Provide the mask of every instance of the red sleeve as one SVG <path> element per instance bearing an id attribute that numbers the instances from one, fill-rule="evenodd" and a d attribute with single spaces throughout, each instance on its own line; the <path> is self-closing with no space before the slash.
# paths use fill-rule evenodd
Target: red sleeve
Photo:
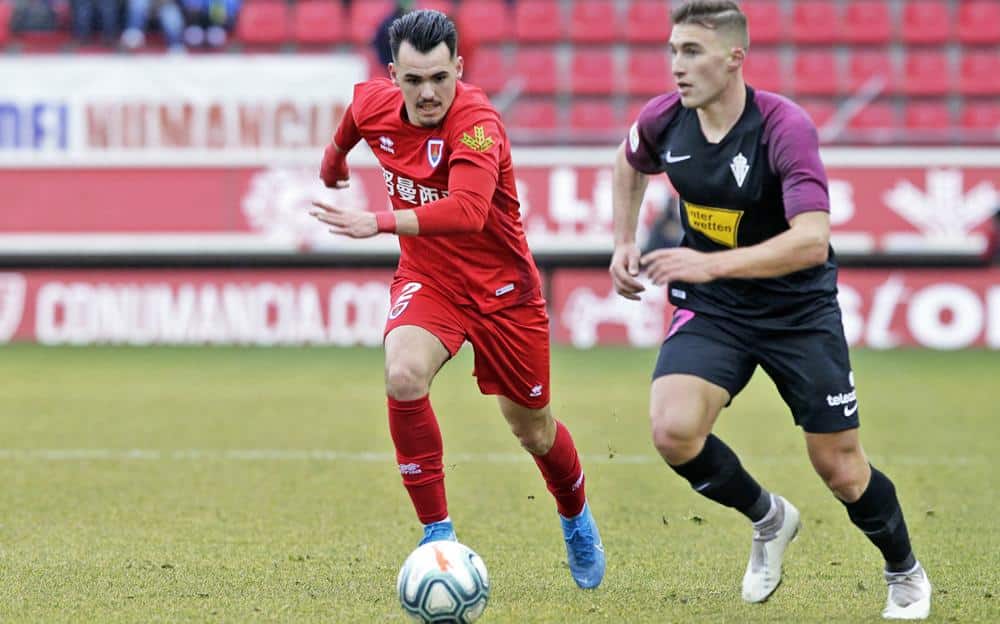
<path id="1" fill-rule="evenodd" d="M 467 122 L 456 121 L 456 128 L 449 140 L 450 153 L 449 164 L 452 168 L 459 163 L 470 163 L 489 173 L 495 183 L 499 178 L 502 135 L 499 128 L 499 122 L 495 118 L 478 116 Z"/>
<path id="2" fill-rule="evenodd" d="M 446 235 L 479 232 L 484 228 L 496 187 L 496 174 L 471 162 L 460 160 L 452 165 L 449 175 L 449 196 L 413 209 L 419 223 L 419 235 Z"/>
<path id="3" fill-rule="evenodd" d="M 339 150 L 346 153 L 350 151 L 362 138 L 354 117 L 352 105 L 350 103 L 345 110 L 333 140 Z"/>

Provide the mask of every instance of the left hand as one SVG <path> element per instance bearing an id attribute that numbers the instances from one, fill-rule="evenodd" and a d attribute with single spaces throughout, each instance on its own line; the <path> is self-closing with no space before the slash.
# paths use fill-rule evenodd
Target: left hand
<path id="1" fill-rule="evenodd" d="M 712 260 L 709 254 L 682 247 L 655 250 L 644 255 L 640 259 L 640 263 L 645 269 L 648 277 L 656 286 L 663 286 L 672 281 L 681 281 L 689 283 L 702 283 L 711 281 L 716 278 L 711 272 Z"/>
<path id="2" fill-rule="evenodd" d="M 378 233 L 377 221 L 374 213 L 363 211 L 343 209 L 318 201 L 311 202 L 317 209 L 310 212 L 311 215 L 321 222 L 330 226 L 330 232 L 358 239 L 371 237 Z"/>

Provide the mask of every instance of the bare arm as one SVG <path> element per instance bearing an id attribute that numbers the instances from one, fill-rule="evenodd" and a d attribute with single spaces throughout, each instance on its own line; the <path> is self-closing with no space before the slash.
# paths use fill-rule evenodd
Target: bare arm
<path id="1" fill-rule="evenodd" d="M 707 253 L 685 248 L 657 250 L 644 255 L 641 261 L 653 283 L 661 285 L 673 280 L 695 283 L 701 283 L 723 278 L 769 278 L 782 276 L 826 262 L 829 249 L 830 226 L 828 212 L 811 211 L 798 214 L 792 218 L 789 230 L 758 244 L 743 248 Z"/>
<path id="2" fill-rule="evenodd" d="M 645 289 L 635 278 L 639 272 L 639 250 L 635 240 L 638 218 L 642 200 L 648 183 L 648 176 L 636 170 L 627 160 L 624 142 L 617 151 L 613 174 L 613 207 L 614 251 L 609 269 L 616 292 L 627 299 L 639 300 L 639 293 Z"/>

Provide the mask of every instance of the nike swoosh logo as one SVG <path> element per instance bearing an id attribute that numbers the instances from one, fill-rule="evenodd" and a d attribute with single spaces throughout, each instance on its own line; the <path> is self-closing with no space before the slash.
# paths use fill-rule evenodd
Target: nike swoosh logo
<path id="1" fill-rule="evenodd" d="M 666 163 L 674 163 L 683 161 L 691 158 L 691 155 L 676 156 L 672 156 L 670 151 L 668 150 L 666 157 Z"/>
<path id="2" fill-rule="evenodd" d="M 858 403 L 854 403 L 854 406 L 845 406 L 843 410 L 844 417 L 849 417 L 853 415 L 858 409 Z"/>

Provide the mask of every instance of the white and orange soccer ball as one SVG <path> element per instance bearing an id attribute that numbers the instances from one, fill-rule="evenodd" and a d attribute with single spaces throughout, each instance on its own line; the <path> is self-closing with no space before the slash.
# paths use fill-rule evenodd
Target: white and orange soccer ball
<path id="1" fill-rule="evenodd" d="M 489 580 L 484 562 L 475 552 L 461 543 L 450 541 L 435 541 L 420 546 L 408 556 L 398 574 L 397 589 L 401 604 L 404 610 L 414 621 L 439 624 L 449 623 L 470 624 L 481 616 L 487 605 L 489 594 Z"/>

